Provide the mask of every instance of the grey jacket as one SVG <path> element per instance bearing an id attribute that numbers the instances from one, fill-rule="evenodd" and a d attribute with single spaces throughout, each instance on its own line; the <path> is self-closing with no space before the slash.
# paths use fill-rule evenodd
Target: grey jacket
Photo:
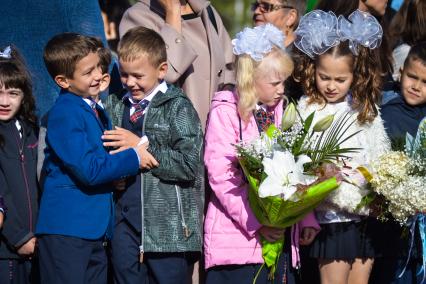
<path id="1" fill-rule="evenodd" d="M 168 84 L 168 90 L 165 94 L 159 93 L 152 100 L 144 116 L 144 132 L 148 137 L 150 145 L 149 150 L 159 163 L 159 167 L 141 173 L 141 195 L 142 233 L 141 239 L 144 252 L 168 252 L 201 251 L 202 241 L 202 228 L 204 197 L 204 170 L 201 151 L 203 140 L 200 122 L 196 112 L 190 101 L 180 89 Z M 106 100 L 105 105 L 114 125 L 121 126 L 124 104 L 119 96 L 111 95 Z"/>

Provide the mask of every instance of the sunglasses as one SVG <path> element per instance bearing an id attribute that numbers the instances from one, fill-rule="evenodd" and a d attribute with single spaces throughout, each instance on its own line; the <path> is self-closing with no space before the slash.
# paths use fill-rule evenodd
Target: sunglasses
<path id="1" fill-rule="evenodd" d="M 265 2 L 255 2 L 251 4 L 251 9 L 253 12 L 259 7 L 261 13 L 268 13 L 277 10 L 285 8 L 290 9 L 294 9 L 294 7 L 288 5 L 282 4 L 273 4 Z"/>

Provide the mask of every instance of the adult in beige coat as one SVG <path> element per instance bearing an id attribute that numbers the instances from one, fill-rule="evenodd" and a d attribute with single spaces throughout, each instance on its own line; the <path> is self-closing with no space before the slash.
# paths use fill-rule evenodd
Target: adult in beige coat
<path id="1" fill-rule="evenodd" d="M 142 26 L 150 28 L 158 32 L 166 42 L 169 66 L 166 81 L 180 86 L 189 97 L 198 113 L 204 130 L 212 96 L 215 92 L 222 89 L 227 84 L 234 84 L 233 57 L 231 41 L 219 15 L 209 2 L 204 0 L 141 0 L 125 12 L 119 27 L 120 36 L 124 35 L 127 30 L 137 26 Z"/>

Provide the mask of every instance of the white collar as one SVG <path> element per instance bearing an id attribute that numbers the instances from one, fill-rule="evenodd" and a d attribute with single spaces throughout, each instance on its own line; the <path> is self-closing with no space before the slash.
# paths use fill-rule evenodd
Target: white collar
<path id="1" fill-rule="evenodd" d="M 83 102 L 84 100 L 89 106 L 89 107 L 93 108 L 93 103 L 96 101 L 92 101 L 92 100 L 87 98 L 83 98 Z"/>
<path id="2" fill-rule="evenodd" d="M 152 90 L 149 95 L 144 98 L 143 100 L 146 100 L 151 101 L 158 92 L 166 93 L 168 88 L 167 84 L 164 80 Z M 137 102 L 133 100 L 132 95 L 131 97 L 130 92 L 129 92 L 123 97 L 123 101 L 124 99 L 128 99 L 132 104 L 138 103 Z"/>
<path id="3" fill-rule="evenodd" d="M 87 98 L 83 98 L 84 101 L 92 108 L 96 107 L 95 106 L 95 104 L 96 104 L 102 108 L 103 110 L 104 108 L 102 101 L 100 100 L 97 102 L 94 101 L 94 100 Z"/>

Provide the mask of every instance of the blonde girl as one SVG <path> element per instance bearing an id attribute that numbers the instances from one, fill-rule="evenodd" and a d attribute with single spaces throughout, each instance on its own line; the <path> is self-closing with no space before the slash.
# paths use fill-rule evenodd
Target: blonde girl
<path id="1" fill-rule="evenodd" d="M 262 226 L 257 220 L 248 203 L 248 185 L 239 166 L 234 145 L 240 141 L 249 141 L 257 137 L 271 123 L 279 126 L 282 117 L 284 101 L 284 83 L 293 70 L 293 63 L 290 57 L 284 50 L 283 44 L 284 40 L 282 33 L 272 25 L 268 24 L 251 29 L 247 28 L 233 40 L 234 51 L 236 55 L 237 85 L 236 90 L 219 92 L 214 95 L 206 131 L 204 160 L 208 173 L 209 183 L 212 190 L 209 200 L 204 229 L 204 244 L 205 264 L 207 271 L 207 283 L 252 283 L 263 262 L 260 241 L 260 235 L 271 242 L 283 236 L 285 230 Z M 284 252 L 279 261 L 275 278 L 277 282 L 295 283 L 294 267 L 299 267 L 298 244 L 310 244 L 319 228 L 312 214 L 301 222 L 285 232 L 287 241 Z M 262 268 L 256 283 L 270 283 L 267 276 L 269 272 Z"/>

